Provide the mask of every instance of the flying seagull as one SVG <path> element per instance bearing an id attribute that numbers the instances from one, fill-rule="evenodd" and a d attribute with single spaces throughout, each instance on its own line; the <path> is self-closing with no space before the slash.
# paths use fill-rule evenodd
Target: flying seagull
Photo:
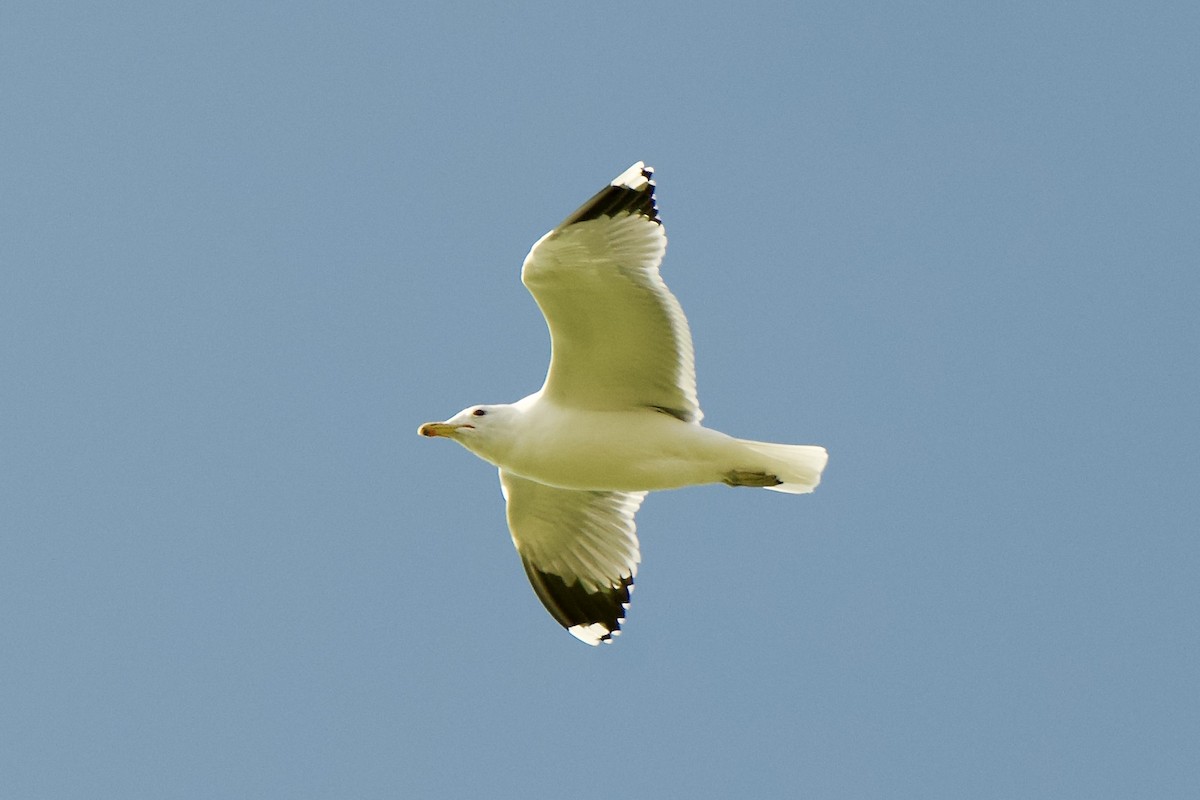
<path id="1" fill-rule="evenodd" d="M 546 318 L 553 350 L 543 388 L 513 404 L 472 405 L 445 421 L 421 424 L 419 435 L 450 438 L 498 468 L 511 535 L 533 588 L 552 616 L 578 639 L 594 646 L 619 634 L 640 556 L 634 517 L 648 492 L 710 483 L 755 487 L 796 494 L 812 492 L 828 460 L 825 448 L 741 440 L 702 426 L 695 382 L 693 347 L 686 317 L 658 272 L 668 241 L 656 208 L 651 168 L 638 161 L 533 245 L 522 266 L 522 280 Z"/>

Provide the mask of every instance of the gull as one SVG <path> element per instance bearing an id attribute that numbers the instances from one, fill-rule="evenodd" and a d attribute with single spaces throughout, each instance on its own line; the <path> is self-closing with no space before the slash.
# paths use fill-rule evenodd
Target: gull
<path id="1" fill-rule="evenodd" d="M 811 492 L 818 484 L 828 456 L 823 446 L 778 444 L 738 439 L 701 425 L 691 334 L 681 306 L 658 272 L 668 242 L 656 206 L 653 170 L 638 161 L 533 245 L 523 264 L 521 277 L 546 319 L 551 339 L 550 365 L 542 389 L 514 403 L 470 406 L 445 421 L 421 424 L 420 436 L 449 438 L 498 468 L 511 536 L 533 589 L 551 615 L 576 638 L 589 644 L 609 643 L 620 632 L 640 558 L 634 517 L 648 492 L 715 483 L 797 494 Z"/>

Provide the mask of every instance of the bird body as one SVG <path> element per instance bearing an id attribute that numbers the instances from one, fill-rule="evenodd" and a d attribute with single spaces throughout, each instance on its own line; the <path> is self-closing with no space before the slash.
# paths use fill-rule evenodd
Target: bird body
<path id="1" fill-rule="evenodd" d="M 824 448 L 810 445 L 786 445 L 744 440 L 704 427 L 696 393 L 692 339 L 684 313 L 658 273 L 667 240 L 656 208 L 651 170 L 639 162 L 624 172 L 534 245 L 522 266 L 522 279 L 546 318 L 552 345 L 551 362 L 543 388 L 515 403 L 470 406 L 444 422 L 424 423 L 420 435 L 450 438 L 498 468 L 509 528 L 531 585 L 550 613 L 577 638 L 592 645 L 610 641 L 619 632 L 640 558 L 634 517 L 647 492 L 714 483 L 763 488 L 795 494 L 811 492 L 818 484 L 828 457 Z"/>
<path id="2" fill-rule="evenodd" d="M 738 475 L 774 476 L 779 481 L 763 487 L 800 494 L 815 489 L 826 457 L 823 447 L 779 445 L 745 441 L 651 408 L 616 411 L 564 407 L 538 392 L 510 405 L 475 406 L 460 412 L 463 426 L 453 438 L 485 461 L 514 474 L 557 488 L 599 491 L 659 491 L 706 484 L 735 482 Z M 443 424 L 455 424 L 456 417 Z"/>

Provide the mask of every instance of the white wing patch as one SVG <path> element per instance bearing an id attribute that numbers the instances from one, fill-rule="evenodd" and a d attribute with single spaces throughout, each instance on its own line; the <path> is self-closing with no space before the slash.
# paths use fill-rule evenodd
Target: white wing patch
<path id="1" fill-rule="evenodd" d="M 572 626 L 567 629 L 569 633 L 585 643 L 594 646 L 604 642 L 609 642 L 620 633 L 619 629 L 611 630 L 603 624 L 599 623 Z"/>
<path id="2" fill-rule="evenodd" d="M 638 161 L 620 175 L 613 179 L 610 185 L 617 187 L 624 187 L 636 190 L 642 190 L 652 183 L 651 176 L 653 172 L 652 168 L 646 168 L 644 162 Z"/>

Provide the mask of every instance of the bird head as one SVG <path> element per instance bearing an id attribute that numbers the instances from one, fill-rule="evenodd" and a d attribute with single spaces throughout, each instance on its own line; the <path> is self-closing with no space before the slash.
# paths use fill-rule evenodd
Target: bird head
<path id="1" fill-rule="evenodd" d="M 427 422 L 418 427 L 418 434 L 427 437 L 444 437 L 457 442 L 469 450 L 492 463 L 496 463 L 496 458 L 511 444 L 513 422 L 518 412 L 510 405 L 475 405 L 462 410 L 444 422 Z"/>

